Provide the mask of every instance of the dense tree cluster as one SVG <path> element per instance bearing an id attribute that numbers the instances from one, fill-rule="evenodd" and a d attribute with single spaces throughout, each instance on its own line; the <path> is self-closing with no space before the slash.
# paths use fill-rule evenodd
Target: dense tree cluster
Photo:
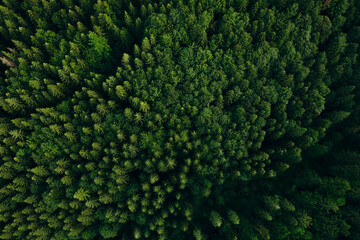
<path id="1" fill-rule="evenodd" d="M 359 59 L 360 25 L 360 2 L 356 0 L 164 0 L 157 1 L 103 0 L 0 0 L 0 239 L 197 239 L 251 239 L 314 239 L 319 240 L 360 239 L 360 107 L 360 63 Z"/>

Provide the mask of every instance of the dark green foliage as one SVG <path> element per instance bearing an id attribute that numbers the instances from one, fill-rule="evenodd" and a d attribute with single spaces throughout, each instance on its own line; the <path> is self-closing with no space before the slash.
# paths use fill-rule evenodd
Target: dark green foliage
<path id="1" fill-rule="evenodd" d="M 0 0 L 0 239 L 197 239 L 247 239 L 252 240 L 289 239 L 360 239 L 360 135 L 359 102 L 360 74 L 359 51 L 360 33 L 359 0 L 255 0 L 179 0 L 144 1 L 114 0 L 23 0 Z"/>

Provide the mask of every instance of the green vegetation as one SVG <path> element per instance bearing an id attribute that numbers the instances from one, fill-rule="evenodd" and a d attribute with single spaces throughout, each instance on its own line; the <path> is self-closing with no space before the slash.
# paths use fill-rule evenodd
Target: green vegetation
<path id="1" fill-rule="evenodd" d="M 160 239 L 183 240 L 187 239 L 304 240 L 360 240 L 360 48 L 360 0 L 141 0 L 0 0 L 0 239 L 62 240 L 67 239 Z"/>

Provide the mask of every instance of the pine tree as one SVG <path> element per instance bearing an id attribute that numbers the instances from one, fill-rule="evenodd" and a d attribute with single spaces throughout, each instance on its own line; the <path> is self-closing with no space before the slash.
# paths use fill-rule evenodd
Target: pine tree
<path id="1" fill-rule="evenodd" d="M 73 197 L 81 201 L 83 201 L 87 200 L 90 196 L 90 192 L 87 190 L 81 188 L 77 190 Z"/>
<path id="2" fill-rule="evenodd" d="M 222 218 L 219 213 L 218 213 L 214 211 L 213 210 L 210 214 L 210 220 L 213 226 L 216 227 L 220 227 L 222 224 Z"/>

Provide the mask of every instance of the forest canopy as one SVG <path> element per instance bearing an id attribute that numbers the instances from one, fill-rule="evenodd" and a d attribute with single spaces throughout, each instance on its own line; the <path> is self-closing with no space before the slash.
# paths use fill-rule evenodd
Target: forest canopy
<path id="1" fill-rule="evenodd" d="M 184 239 L 267 240 L 314 239 L 319 240 L 360 239 L 360 121 L 359 117 L 360 83 L 359 45 L 360 41 L 360 0 L 215 0 L 0 0 L 0 239 L 49 239 L 53 240 L 76 239 Z"/>

